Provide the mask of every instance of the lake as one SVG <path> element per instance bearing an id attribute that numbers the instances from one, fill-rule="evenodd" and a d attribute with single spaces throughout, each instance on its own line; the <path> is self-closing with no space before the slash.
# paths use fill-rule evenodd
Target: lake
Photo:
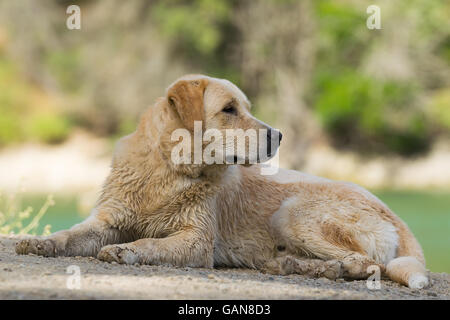
<path id="1" fill-rule="evenodd" d="M 450 272 L 450 192 L 442 192 L 394 191 L 387 190 L 373 192 L 382 200 L 398 215 L 405 221 L 418 239 L 424 250 L 427 262 L 427 268 L 434 272 Z M 40 233 L 46 224 L 50 224 L 52 232 L 68 228 L 84 219 L 86 217 L 79 214 L 77 208 L 77 197 L 55 196 L 56 205 L 50 208 L 41 221 L 39 228 Z M 24 207 L 29 205 L 38 210 L 45 200 L 46 196 L 28 196 L 23 202 Z"/>

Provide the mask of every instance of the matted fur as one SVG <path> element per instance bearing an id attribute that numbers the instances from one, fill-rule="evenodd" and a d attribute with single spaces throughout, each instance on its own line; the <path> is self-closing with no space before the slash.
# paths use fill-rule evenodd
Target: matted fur
<path id="1" fill-rule="evenodd" d="M 178 80 L 168 88 L 166 96 L 159 99 L 143 115 L 136 131 L 118 142 L 113 158 L 111 172 L 106 180 L 100 197 L 89 218 L 68 230 L 57 232 L 47 237 L 39 237 L 18 242 L 16 252 L 22 254 L 33 253 L 48 256 L 95 256 L 102 260 L 130 264 L 163 264 L 209 268 L 220 266 L 257 268 L 268 272 L 281 274 L 298 273 L 314 276 L 325 276 L 332 279 L 339 277 L 358 279 L 368 277 L 367 267 L 377 264 L 383 271 L 388 264 L 387 274 L 395 281 L 415 287 L 422 287 L 427 284 L 422 250 L 407 226 L 385 205 L 366 190 L 353 184 L 333 181 L 283 169 L 273 176 L 260 175 L 260 165 L 175 165 L 170 159 L 170 153 L 176 142 L 171 141 L 171 133 L 178 128 L 192 129 L 194 120 L 203 120 L 204 129 L 271 129 L 250 114 L 250 104 L 245 95 L 229 81 L 198 75 L 188 75 Z M 224 114 L 221 110 L 230 101 L 236 106 L 236 115 Z"/>

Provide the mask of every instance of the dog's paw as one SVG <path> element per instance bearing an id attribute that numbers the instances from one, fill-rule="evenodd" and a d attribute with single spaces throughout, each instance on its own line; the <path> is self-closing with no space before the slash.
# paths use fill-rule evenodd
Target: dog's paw
<path id="1" fill-rule="evenodd" d="M 57 254 L 56 245 L 54 241 L 49 239 L 28 239 L 26 240 L 22 240 L 17 243 L 16 244 L 15 250 L 17 254 L 30 254 L 30 253 L 43 256 L 50 257 L 55 257 Z"/>
<path id="2" fill-rule="evenodd" d="M 122 264 L 134 264 L 139 262 L 138 256 L 133 250 L 122 245 L 109 245 L 102 248 L 98 254 L 97 257 L 99 260 L 107 262 L 116 262 Z"/>
<path id="3" fill-rule="evenodd" d="M 376 263 L 371 259 L 367 257 L 355 254 L 347 257 L 342 260 L 343 266 L 343 274 L 344 278 L 359 279 L 367 279 L 373 272 L 373 266 L 377 266 L 381 274 L 385 272 L 385 266 L 381 264 Z"/>
<path id="4" fill-rule="evenodd" d="M 300 274 L 305 274 L 305 266 L 303 262 L 291 256 L 282 256 L 276 258 L 272 260 L 267 261 L 262 268 L 261 272 L 276 275 L 287 275 L 295 273 Z"/>
<path id="5" fill-rule="evenodd" d="M 329 260 L 324 262 L 324 268 L 325 270 L 319 275 L 327 278 L 331 280 L 335 280 L 341 277 L 343 273 L 343 264 L 341 261 L 335 260 Z"/>
<path id="6" fill-rule="evenodd" d="M 260 270 L 262 273 L 276 275 L 281 275 L 282 273 L 282 268 L 279 260 L 273 259 L 275 260 L 270 260 L 266 262 Z"/>

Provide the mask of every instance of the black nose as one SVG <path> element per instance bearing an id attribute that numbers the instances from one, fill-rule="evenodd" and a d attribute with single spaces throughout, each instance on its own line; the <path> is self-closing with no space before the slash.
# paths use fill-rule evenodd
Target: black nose
<path id="1" fill-rule="evenodd" d="M 272 139 L 275 139 L 276 139 L 278 135 L 278 146 L 275 147 L 278 148 L 282 139 L 282 135 L 281 132 L 275 129 L 272 129 L 267 131 L 267 154 L 268 156 L 272 156 L 272 152 L 277 150 L 272 150 Z M 273 140 L 275 141 L 277 140 Z"/>
<path id="2" fill-rule="evenodd" d="M 276 139 L 277 134 L 278 135 L 279 145 L 282 139 L 282 133 L 280 131 L 271 129 L 273 130 L 268 130 L 267 133 L 268 144 L 270 144 L 273 137 L 274 138 Z"/>
<path id="3" fill-rule="evenodd" d="M 278 143 L 280 143 L 283 136 L 281 133 L 281 131 L 275 130 L 268 130 L 267 133 L 267 139 L 269 143 L 273 139 L 271 138 L 276 138 L 277 133 L 278 135 Z"/>

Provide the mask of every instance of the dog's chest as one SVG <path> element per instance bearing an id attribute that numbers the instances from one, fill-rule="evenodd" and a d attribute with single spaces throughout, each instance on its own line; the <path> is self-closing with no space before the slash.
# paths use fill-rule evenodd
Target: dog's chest
<path id="1" fill-rule="evenodd" d="M 162 208 L 154 210 L 150 210 L 144 209 L 136 214 L 133 218 L 134 222 L 131 225 L 132 232 L 138 236 L 138 238 L 162 238 L 166 237 L 182 228 L 183 214 L 179 205 L 167 208 Z"/>
<path id="2" fill-rule="evenodd" d="M 153 205 L 157 202 L 150 198 L 147 205 L 141 207 L 138 211 L 134 213 L 133 222 L 130 226 L 135 234 L 140 238 L 163 238 L 191 226 L 199 226 L 209 220 L 211 227 L 214 223 L 214 213 L 211 207 L 212 197 L 211 193 L 199 193 L 188 189 L 181 192 L 177 193 L 163 199 L 158 199 L 158 205 Z"/>

